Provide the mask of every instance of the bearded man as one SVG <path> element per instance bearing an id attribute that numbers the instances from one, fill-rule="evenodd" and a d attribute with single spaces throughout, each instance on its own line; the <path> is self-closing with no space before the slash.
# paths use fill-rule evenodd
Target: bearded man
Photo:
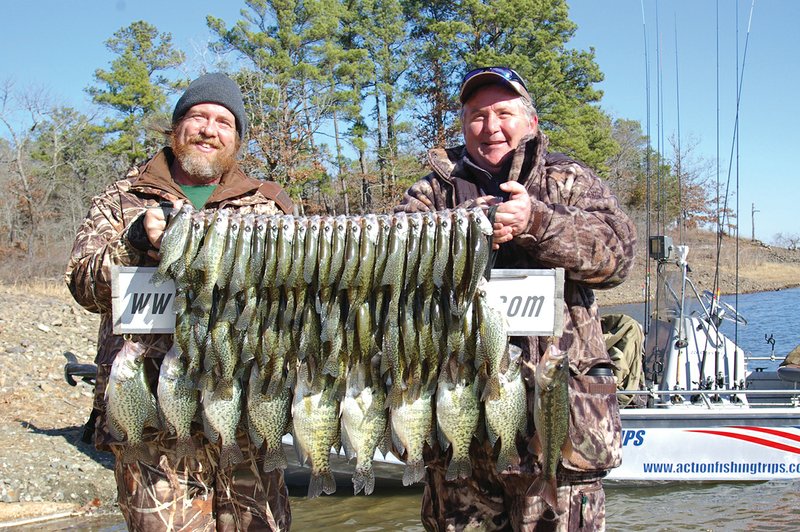
<path id="1" fill-rule="evenodd" d="M 177 439 L 153 428 L 145 430 L 145 449 L 134 462 L 123 459 L 124 446 L 110 435 L 105 409 L 104 395 L 112 364 L 120 352 L 134 349 L 145 354 L 145 374 L 152 390 L 156 390 L 161 362 L 173 343 L 172 334 L 114 335 L 111 308 L 111 266 L 157 266 L 159 259 L 159 248 L 166 225 L 165 201 L 177 208 L 187 200 L 198 210 L 234 209 L 242 213 L 273 214 L 292 212 L 292 204 L 287 194 L 275 183 L 248 178 L 239 168 L 236 158 L 247 131 L 247 120 L 241 91 L 235 82 L 222 73 L 211 73 L 194 80 L 176 104 L 169 133 L 170 144 L 123 179 L 114 183 L 92 200 L 89 212 L 77 233 L 65 278 L 74 299 L 89 311 L 101 314 L 96 363 L 98 368 L 94 404 L 96 414 L 95 446 L 114 453 L 119 505 L 130 530 L 267 530 L 288 529 L 291 522 L 288 494 L 281 469 L 264 474 L 260 455 L 242 431 L 237 439 L 245 460 L 235 465 L 220 468 L 220 446 L 207 440 L 199 423 L 193 424 L 194 455 L 177 460 Z"/>

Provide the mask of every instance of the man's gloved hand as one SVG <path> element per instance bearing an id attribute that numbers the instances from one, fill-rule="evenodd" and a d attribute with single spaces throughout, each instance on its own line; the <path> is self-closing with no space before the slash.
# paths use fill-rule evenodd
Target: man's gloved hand
<path id="1" fill-rule="evenodd" d="M 160 258 L 159 250 L 165 229 L 169 220 L 170 213 L 181 208 L 182 201 L 171 202 L 165 201 L 158 207 L 149 208 L 132 223 L 127 234 L 127 238 L 132 247 L 147 253 L 150 257 L 156 260 Z"/>

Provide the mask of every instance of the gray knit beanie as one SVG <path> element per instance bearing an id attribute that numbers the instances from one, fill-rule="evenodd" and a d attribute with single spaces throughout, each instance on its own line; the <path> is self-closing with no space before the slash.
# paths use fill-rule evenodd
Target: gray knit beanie
<path id="1" fill-rule="evenodd" d="M 181 119 L 192 106 L 202 103 L 214 103 L 224 106 L 234 115 L 236 128 L 240 138 L 244 139 L 248 125 L 241 91 L 239 87 L 233 80 L 223 73 L 211 73 L 200 76 L 192 82 L 178 101 L 173 112 L 172 121 L 174 126 Z"/>

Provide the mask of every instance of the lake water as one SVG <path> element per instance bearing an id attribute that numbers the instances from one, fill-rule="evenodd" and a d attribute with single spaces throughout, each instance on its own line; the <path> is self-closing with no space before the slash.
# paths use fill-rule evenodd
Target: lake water
<path id="1" fill-rule="evenodd" d="M 800 529 L 800 481 L 743 483 L 672 483 L 640 485 L 607 485 L 607 528 L 611 531 L 731 531 L 746 530 L 793 531 Z M 305 489 L 292 490 L 293 531 L 324 529 L 335 531 L 422 531 L 419 518 L 421 488 L 378 489 L 371 495 L 354 497 L 350 486 L 342 484 L 334 495 L 311 500 L 304 498 Z M 781 291 L 740 295 L 738 303 L 739 312 L 748 320 L 748 324 L 738 329 L 739 342 L 748 354 L 769 355 L 772 347 L 764 339 L 765 334 L 775 339 L 775 362 L 757 362 L 759 366 L 777 365 L 800 341 L 800 288 Z M 126 530 L 119 515 L 39 525 L 29 530 L 82 530 L 113 531 Z M 640 305 L 610 308 L 603 311 L 625 311 L 633 316 L 642 312 Z M 727 322 L 724 330 L 733 338 L 735 330 Z M 723 297 L 724 301 L 733 304 L 733 297 Z"/>

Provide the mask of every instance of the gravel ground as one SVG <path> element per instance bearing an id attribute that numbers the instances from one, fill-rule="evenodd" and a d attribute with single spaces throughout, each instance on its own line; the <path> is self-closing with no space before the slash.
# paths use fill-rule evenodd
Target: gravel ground
<path id="1" fill-rule="evenodd" d="M 64 351 L 72 351 L 81 362 L 93 362 L 98 319 L 72 302 L 65 289 L 33 290 L 0 286 L 0 439 L 0 529 L 11 520 L 44 514 L 116 512 L 112 455 L 95 451 L 93 445 L 82 442 L 83 426 L 91 409 L 92 387 L 80 381 L 74 388 L 64 380 Z"/>

